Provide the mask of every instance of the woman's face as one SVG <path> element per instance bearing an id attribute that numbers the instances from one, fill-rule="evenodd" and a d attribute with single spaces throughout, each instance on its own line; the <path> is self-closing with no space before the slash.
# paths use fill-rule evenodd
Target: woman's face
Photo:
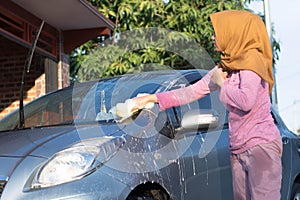
<path id="1" fill-rule="evenodd" d="M 216 39 L 216 35 L 214 33 L 211 38 L 213 41 L 215 51 L 221 52 L 222 51 L 219 46 Z"/>

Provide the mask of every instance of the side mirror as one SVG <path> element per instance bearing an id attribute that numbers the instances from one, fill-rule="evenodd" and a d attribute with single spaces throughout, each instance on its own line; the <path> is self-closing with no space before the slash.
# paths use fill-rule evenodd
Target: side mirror
<path id="1" fill-rule="evenodd" d="M 192 110 L 184 114 L 181 124 L 181 129 L 186 130 L 199 130 L 203 129 L 214 128 L 218 126 L 219 121 L 219 117 L 218 113 L 214 110 L 208 109 L 198 109 L 196 110 Z"/>

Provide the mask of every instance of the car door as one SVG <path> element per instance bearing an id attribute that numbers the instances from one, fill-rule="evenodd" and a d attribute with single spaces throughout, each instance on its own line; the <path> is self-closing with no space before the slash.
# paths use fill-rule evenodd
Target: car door
<path id="1" fill-rule="evenodd" d="M 227 113 L 225 109 L 219 100 L 217 91 L 215 91 L 201 99 L 186 105 L 171 108 L 166 111 L 170 119 L 172 124 L 175 128 L 175 135 L 174 139 L 179 146 L 181 145 L 184 147 L 177 147 L 183 149 L 182 156 L 178 159 L 180 184 L 181 192 L 181 199 L 233 199 L 232 188 L 232 183 L 229 152 Z M 185 131 L 179 130 L 182 118 L 187 113 L 192 110 L 204 110 L 213 110 L 217 112 L 219 116 L 219 123 L 217 127 L 208 127 L 192 131 L 189 130 Z M 198 81 L 193 78 L 184 77 L 187 82 L 185 86 L 182 80 L 178 80 L 172 87 L 171 90 L 179 87 L 183 87 L 196 81 Z"/>

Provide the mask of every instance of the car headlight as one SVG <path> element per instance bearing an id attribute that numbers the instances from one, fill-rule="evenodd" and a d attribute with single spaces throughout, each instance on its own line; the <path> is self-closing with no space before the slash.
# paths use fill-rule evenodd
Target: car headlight
<path id="1" fill-rule="evenodd" d="M 126 140 L 122 137 L 103 137 L 101 138 L 95 138 L 82 141 L 68 148 L 57 153 L 48 160 L 36 173 L 31 184 L 31 188 L 42 188 L 60 184 L 68 182 L 79 179 L 93 172 L 104 163 L 114 156 L 117 152 L 120 147 L 122 147 Z"/>

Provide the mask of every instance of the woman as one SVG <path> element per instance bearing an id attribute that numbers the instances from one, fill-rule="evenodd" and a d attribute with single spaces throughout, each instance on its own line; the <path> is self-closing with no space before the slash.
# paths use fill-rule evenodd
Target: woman
<path id="1" fill-rule="evenodd" d="M 240 11 L 232 10 L 215 13 L 210 16 L 215 33 L 212 38 L 215 46 L 215 50 L 221 52 L 221 61 L 219 65 L 213 69 L 202 79 L 196 83 L 190 86 L 176 90 L 139 97 L 133 98 L 133 110 L 142 108 L 149 103 L 158 103 L 161 110 L 180 105 L 192 102 L 204 96 L 217 88 L 220 90 L 219 98 L 229 112 L 229 136 L 231 156 L 230 158 L 232 171 L 234 196 L 235 200 L 243 199 L 260 200 L 280 200 L 280 194 L 282 168 L 281 164 L 282 146 L 280 134 L 273 120 L 270 110 L 270 94 L 273 86 L 272 63 L 272 53 L 268 36 L 264 24 L 258 16 L 246 11 Z"/>

